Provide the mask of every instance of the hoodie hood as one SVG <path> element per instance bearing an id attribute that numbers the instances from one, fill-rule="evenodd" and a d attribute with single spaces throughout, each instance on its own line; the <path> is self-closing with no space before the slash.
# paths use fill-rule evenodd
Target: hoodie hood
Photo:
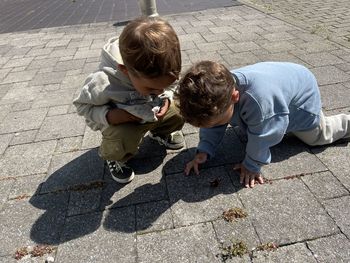
<path id="1" fill-rule="evenodd" d="M 100 70 L 104 67 L 109 67 L 115 69 L 116 69 L 117 65 L 119 64 L 123 65 L 123 61 L 119 50 L 119 37 L 114 37 L 109 39 L 105 45 L 103 46 L 101 54 L 101 62 L 99 66 Z"/>

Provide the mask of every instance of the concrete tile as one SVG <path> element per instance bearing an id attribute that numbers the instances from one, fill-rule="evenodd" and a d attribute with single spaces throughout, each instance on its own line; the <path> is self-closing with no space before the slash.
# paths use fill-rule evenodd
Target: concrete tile
<path id="1" fill-rule="evenodd" d="M 77 151 L 80 149 L 81 149 L 82 141 L 82 136 L 78 136 L 76 137 L 71 137 L 59 139 L 57 142 L 57 146 L 55 152 L 58 153 L 70 152 Z"/>
<path id="2" fill-rule="evenodd" d="M 174 222 L 175 227 L 182 226 L 216 219 L 221 217 L 223 212 L 234 207 L 243 207 L 235 194 L 236 191 L 229 178 L 226 171 L 223 167 L 218 167 L 204 170 L 201 170 L 200 176 L 193 175 L 187 176 L 181 173 L 178 174 L 168 175 L 166 179 Z M 210 182 L 217 179 L 220 184 L 216 187 L 211 186 Z"/>
<path id="3" fill-rule="evenodd" d="M 0 136 L 0 155 L 2 155 L 5 151 L 13 137 L 13 134 L 3 134 L 1 135 Z"/>
<path id="4" fill-rule="evenodd" d="M 100 200 L 101 196 L 102 188 L 97 188 L 93 189 L 85 190 L 74 191 L 70 191 L 70 196 L 67 214 L 67 216 L 71 216 L 93 212 L 98 210 L 100 205 Z"/>
<path id="5" fill-rule="evenodd" d="M 31 85 L 39 85 L 54 84 L 61 83 L 65 76 L 66 72 L 62 71 L 63 72 L 52 72 L 40 73 L 36 74 L 34 78 L 29 78 L 33 81 L 30 82 Z"/>
<path id="6" fill-rule="evenodd" d="M 338 234 L 340 235 L 336 235 L 318 239 L 306 242 L 308 247 L 316 257 L 318 262 L 350 262 L 350 241 L 342 234 Z"/>
<path id="7" fill-rule="evenodd" d="M 350 197 L 349 195 L 329 200 L 324 201 L 323 203 L 327 211 L 334 220 L 341 230 L 347 237 L 349 240 L 350 236 L 350 220 L 349 222 L 350 214 L 350 210 L 349 205 Z"/>
<path id="8" fill-rule="evenodd" d="M 8 147 L 5 153 L 0 160 L 0 177 L 17 176 L 31 175 L 33 174 L 46 173 L 51 159 L 51 156 L 56 145 L 56 141 L 48 141 L 42 142 L 29 144 L 17 145 Z"/>
<path id="9" fill-rule="evenodd" d="M 298 57 L 306 62 L 311 65 L 316 67 L 330 65 L 338 64 L 342 63 L 342 60 L 339 58 L 327 52 L 321 52 L 319 53 L 314 53 L 310 54 L 308 53 L 297 55 Z"/>
<path id="10" fill-rule="evenodd" d="M 67 90 L 61 91 L 63 90 L 59 90 L 57 91 L 45 92 L 41 92 L 33 101 L 32 109 L 33 108 L 52 107 L 52 106 L 65 105 L 71 104 L 73 99 L 73 96 L 75 92 L 74 90 Z"/>
<path id="11" fill-rule="evenodd" d="M 69 110 L 70 105 L 61 105 L 57 106 L 53 106 L 49 108 L 49 110 L 47 114 L 47 116 L 51 116 L 67 114 L 68 112 L 68 108 Z"/>
<path id="12" fill-rule="evenodd" d="M 323 107 L 328 110 L 338 108 L 350 107 L 350 102 L 348 98 L 350 97 L 350 89 L 346 88 L 344 85 L 340 84 L 330 84 L 332 85 L 328 85 L 320 86 L 320 88 L 322 103 Z"/>
<path id="13" fill-rule="evenodd" d="M 224 247 L 231 245 L 237 242 L 242 242 L 247 245 L 249 251 L 251 250 L 260 244 L 259 237 L 258 237 L 254 228 L 249 219 L 249 214 L 247 218 L 236 219 L 234 222 L 227 222 L 223 219 L 215 221 L 213 223 L 214 228 L 219 241 Z"/>
<path id="14" fill-rule="evenodd" d="M 42 182 L 45 181 L 46 174 L 37 174 L 33 175 L 30 175 L 16 178 L 10 193 L 9 195 L 9 199 L 14 199 L 24 197 L 29 197 L 39 193 L 40 191 Z"/>
<path id="15" fill-rule="evenodd" d="M 30 104 L 30 102 L 34 100 L 40 93 L 43 87 L 39 86 L 28 86 L 28 82 L 22 82 L 20 83 L 16 83 L 6 94 L 0 101 L 0 104 L 21 103 L 25 105 Z"/>
<path id="16" fill-rule="evenodd" d="M 66 114 L 64 115 L 59 115 L 48 117 L 46 117 L 41 127 L 40 128 L 35 141 L 54 139 L 69 137 L 84 135 L 85 123 L 81 117 L 75 114 Z"/>
<path id="17" fill-rule="evenodd" d="M 174 227 L 170 207 L 169 201 L 165 200 L 161 200 L 161 201 L 146 203 L 136 205 L 136 230 L 140 233 L 144 233 L 158 231 L 166 229 L 173 229 Z"/>
<path id="18" fill-rule="evenodd" d="M 216 240 L 214 231 L 210 223 L 205 223 L 177 229 L 151 233 L 137 236 L 137 248 L 138 258 L 140 262 L 199 262 L 221 262 L 216 256 L 219 251 L 218 245 Z"/>
<path id="19" fill-rule="evenodd" d="M 241 42 L 237 43 L 229 44 L 227 46 L 235 53 L 245 52 L 248 51 L 261 49 L 261 47 L 255 43 L 253 42 Z"/>
<path id="20" fill-rule="evenodd" d="M 280 41 L 276 42 L 269 42 L 265 44 L 260 45 L 267 50 L 272 53 L 276 53 L 293 50 L 297 49 L 297 47 L 289 42 L 290 41 Z"/>
<path id="21" fill-rule="evenodd" d="M 7 133 L 18 132 L 28 130 L 38 129 L 41 125 L 47 112 L 47 109 L 43 108 L 41 109 L 35 109 L 26 111 L 14 112 L 9 113 L 5 118 L 0 124 L 0 133 Z"/>
<path id="22" fill-rule="evenodd" d="M 12 59 L 7 62 L 2 68 L 10 68 L 21 67 L 25 66 L 25 67 L 29 65 L 33 59 L 33 58 L 29 57 L 31 58 L 26 58 Z"/>
<path id="23" fill-rule="evenodd" d="M 319 85 L 323 85 L 334 84 L 344 82 L 350 80 L 350 75 L 340 70 L 334 66 L 325 66 L 321 67 L 313 68 L 311 70 L 315 75 Z"/>
<path id="24" fill-rule="evenodd" d="M 86 126 L 83 138 L 82 145 L 82 149 L 86 149 L 98 147 L 101 145 L 102 140 L 102 136 L 101 132 L 92 130 L 87 126 Z"/>
<path id="25" fill-rule="evenodd" d="M 59 62 L 55 65 L 54 70 L 55 71 L 62 71 L 73 70 L 78 68 L 82 68 L 85 62 L 85 57 L 84 59 L 72 60 L 70 60 Z"/>
<path id="26" fill-rule="evenodd" d="M 37 196 L 33 197 L 29 200 L 14 200 L 8 202 L 0 213 L 0 225 L 2 240 L 2 244 L 0 252 L 0 256 L 13 255 L 18 248 L 38 244 L 42 244 L 55 245 L 59 243 L 60 233 L 64 223 L 64 216 L 68 201 L 68 195 L 63 193 L 58 194 L 53 194 Z"/>
<path id="27" fill-rule="evenodd" d="M 100 212 L 76 216 L 67 218 L 63 231 L 61 239 L 61 244 L 58 251 L 57 256 L 62 262 L 80 263 L 81 262 L 103 262 L 108 261 L 112 262 L 116 261 L 126 263 L 134 263 L 136 259 L 135 238 L 133 233 L 135 230 L 135 216 L 134 207 L 124 207 L 126 208 L 115 209 L 104 212 Z"/>
<path id="28" fill-rule="evenodd" d="M 38 69 L 47 68 L 51 68 L 55 66 L 58 60 L 58 58 L 47 58 L 43 59 L 34 59 L 27 68 L 28 69 Z"/>
<path id="29" fill-rule="evenodd" d="M 183 134 L 185 135 L 194 133 L 198 133 L 199 132 L 199 128 L 193 126 L 187 123 L 185 123 L 182 129 Z"/>
<path id="30" fill-rule="evenodd" d="M 312 150 L 316 155 L 328 168 L 337 179 L 346 187 L 349 192 L 350 190 L 350 182 L 348 178 L 350 167 L 350 161 L 349 163 L 350 155 L 350 144 L 334 144 L 336 145 L 325 147 L 316 147 L 312 149 Z"/>
<path id="31" fill-rule="evenodd" d="M 272 159 L 270 164 L 263 166 L 262 171 L 265 178 L 271 179 L 284 178 L 290 176 L 324 171 L 328 168 L 312 153 L 310 151 L 305 144 L 294 137 L 284 139 L 280 144 L 279 144 L 271 148 Z"/>
<path id="32" fill-rule="evenodd" d="M 73 186 L 80 185 L 102 180 L 104 167 L 103 162 L 98 155 L 96 150 L 92 150 L 88 151 L 81 151 L 71 152 L 59 154 L 53 156 L 46 180 L 43 184 L 40 193 L 54 192 L 60 190 L 66 190 Z"/>
<path id="33" fill-rule="evenodd" d="M 39 130 L 30 130 L 28 131 L 18 132 L 14 133 L 14 135 L 9 145 L 13 145 L 29 143 L 34 142 L 35 137 L 38 131 Z"/>
<path id="34" fill-rule="evenodd" d="M 349 194 L 349 193 L 343 185 L 338 181 L 336 177 L 334 177 L 332 173 L 327 171 L 328 172 L 325 172 L 317 173 L 301 177 L 302 181 L 307 185 L 310 190 L 317 198 L 324 199 L 328 199 L 345 195 Z"/>
<path id="35" fill-rule="evenodd" d="M 4 205 L 7 201 L 9 197 L 10 193 L 11 190 L 15 181 L 15 179 L 9 178 L 8 179 L 0 180 L 0 211 L 1 211 Z"/>
<path id="36" fill-rule="evenodd" d="M 147 202 L 164 200 L 167 199 L 167 194 L 166 185 L 162 173 L 162 158 L 135 159 L 128 165 L 134 169 L 135 177 L 132 182 L 126 185 L 122 184 L 119 184 L 112 179 L 108 169 L 106 168 L 105 176 L 106 186 L 103 190 L 101 204 L 101 209 L 118 207 Z"/>
<path id="37" fill-rule="evenodd" d="M 249 214 L 249 218 L 252 222 L 262 243 L 274 242 L 279 245 L 284 244 L 288 244 L 308 239 L 313 239 L 319 237 L 336 233 L 338 229 L 334 222 L 302 182 L 299 178 L 292 180 L 282 180 L 276 181 L 271 184 L 259 185 L 252 189 L 243 189 L 238 193 L 247 213 Z"/>
<path id="38" fill-rule="evenodd" d="M 2 81 L 3 84 L 7 84 L 20 82 L 29 81 L 36 78 L 35 77 L 37 72 L 37 70 L 26 70 L 28 71 L 15 72 L 11 73 L 13 72 L 8 73 L 4 79 Z"/>
<path id="39" fill-rule="evenodd" d="M 281 247 L 274 251 L 270 252 L 265 251 L 261 251 L 254 253 L 254 257 L 253 262 L 256 263 L 280 262 L 301 262 L 316 263 L 318 262 L 314 256 L 304 243 L 299 243 L 297 244 Z"/>

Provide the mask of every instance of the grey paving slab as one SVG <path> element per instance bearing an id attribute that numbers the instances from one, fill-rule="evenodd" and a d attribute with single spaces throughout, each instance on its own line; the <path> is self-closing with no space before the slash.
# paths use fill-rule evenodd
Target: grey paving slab
<path id="1" fill-rule="evenodd" d="M 28 82 L 21 82 L 19 83 L 15 83 L 12 87 L 0 101 L 0 105 L 1 104 L 20 103 L 24 105 L 30 104 L 29 103 L 29 102 L 35 99 L 40 93 L 42 89 L 42 86 L 28 86 Z"/>
<path id="2" fill-rule="evenodd" d="M 247 247 L 249 251 L 256 247 L 261 243 L 252 224 L 249 219 L 249 214 L 246 218 L 237 219 L 232 222 L 228 222 L 222 219 L 212 222 L 218 239 L 222 246 L 226 247 L 234 243 L 243 242 Z"/>
<path id="3" fill-rule="evenodd" d="M 98 155 L 96 150 L 90 150 L 88 151 L 78 151 L 58 154 L 53 156 L 52 159 L 46 180 L 43 184 L 40 193 L 54 192 L 60 190 L 66 190 L 71 187 L 78 185 L 88 184 L 93 182 L 100 181 L 103 179 L 104 166 L 103 162 Z"/>
<path id="4" fill-rule="evenodd" d="M 13 134 L 2 134 L 4 135 L 0 135 L 0 155 L 2 155 L 5 151 L 5 150 L 9 144 L 12 138 L 13 138 Z"/>
<path id="5" fill-rule="evenodd" d="M 329 110 L 337 108 L 349 107 L 350 106 L 350 102 L 348 98 L 350 97 L 350 89 L 346 88 L 344 85 L 340 84 L 333 84 L 329 85 L 321 86 L 320 89 L 322 101 L 322 104 L 325 109 Z"/>
<path id="6" fill-rule="evenodd" d="M 298 57 L 307 63 L 311 65 L 316 67 L 323 66 L 338 64 L 342 63 L 342 59 L 339 58 L 333 55 L 328 52 L 319 52 L 321 53 L 316 53 L 308 54 L 308 53 L 297 55 Z"/>
<path id="7" fill-rule="evenodd" d="M 27 130 L 29 131 L 18 132 L 14 133 L 14 135 L 9 145 L 13 145 L 29 143 L 34 142 L 36 134 L 37 134 L 38 130 Z"/>
<path id="8" fill-rule="evenodd" d="M 344 82 L 349 80 L 350 79 L 350 75 L 339 69 L 334 66 L 325 66 L 321 67 L 317 67 L 310 70 L 314 73 L 319 85 L 323 85 L 334 84 Z"/>
<path id="9" fill-rule="evenodd" d="M 108 261 L 113 262 L 135 262 L 136 258 L 136 254 L 135 237 L 133 233 L 135 230 L 135 211 L 134 207 L 127 207 L 117 209 L 109 210 L 103 213 L 99 212 L 77 216 L 67 218 L 61 238 L 61 243 L 57 255 L 58 262 L 70 262 L 74 263 L 87 262 L 104 262 Z M 117 225 L 120 231 L 114 230 Z"/>
<path id="10" fill-rule="evenodd" d="M 139 234 L 144 233 L 158 231 L 166 229 L 173 229 L 174 227 L 172 215 L 171 213 L 169 201 L 165 200 L 159 201 L 140 204 L 136 205 L 136 229 Z"/>
<path id="11" fill-rule="evenodd" d="M 71 105 L 69 104 L 67 105 L 62 105 L 54 106 L 50 107 L 48 112 L 47 115 L 48 116 L 62 115 L 67 114 L 69 109 Z"/>
<path id="12" fill-rule="evenodd" d="M 348 238 L 349 240 L 350 236 L 350 220 L 349 222 L 350 212 L 349 205 L 350 197 L 349 195 L 329 200 L 324 201 L 324 205 L 327 211 L 332 217 L 341 230 Z"/>
<path id="13" fill-rule="evenodd" d="M 7 202 L 11 189 L 15 181 L 14 179 L 7 179 L 5 180 L 0 180 L 0 210 L 2 210 L 3 205 Z"/>
<path id="14" fill-rule="evenodd" d="M 33 75 L 29 76 L 31 77 L 25 80 L 31 80 L 30 83 L 30 85 L 41 85 L 52 84 L 61 83 L 61 82 L 64 78 L 66 74 L 66 72 L 64 71 L 61 71 L 59 72 L 38 73 L 34 75 L 36 76 Z M 11 75 L 7 76 L 10 77 L 10 76 Z M 3 80 L 6 81 L 6 80 L 7 79 Z"/>
<path id="15" fill-rule="evenodd" d="M 101 203 L 101 209 L 118 207 L 147 202 L 163 200 L 167 200 L 167 191 L 165 182 L 162 173 L 162 158 L 158 157 L 157 158 L 141 159 L 133 160 L 129 165 L 135 170 L 135 177 L 133 181 L 126 185 L 122 185 L 115 182 L 111 177 L 108 170 L 105 173 L 106 187 L 103 189 Z"/>
<path id="16" fill-rule="evenodd" d="M 33 109 L 25 111 L 16 112 L 12 112 L 8 114 L 0 124 L 0 133 L 6 133 L 19 132 L 29 130 L 38 129 L 41 125 L 47 113 L 47 109 L 46 108 L 43 108 L 39 109 Z"/>
<path id="17" fill-rule="evenodd" d="M 3 84 L 7 84 L 20 82 L 29 81 L 33 79 L 37 72 L 37 70 L 27 70 L 29 71 L 12 72 L 8 73 L 4 79 L 2 81 Z"/>
<path id="18" fill-rule="evenodd" d="M 42 92 L 36 96 L 36 97 L 33 101 L 32 108 L 52 107 L 53 106 L 64 105 L 71 104 L 75 90 L 63 90 L 65 91 L 57 90 L 59 91 L 46 92 Z"/>
<path id="19" fill-rule="evenodd" d="M 68 201 L 68 195 L 63 193 L 59 194 L 52 194 L 33 197 L 28 200 L 17 200 L 9 201 L 0 213 L 1 236 L 2 236 L 0 256 L 13 255 L 17 249 L 31 245 L 40 244 L 49 244 L 54 245 L 58 244 L 61 230 L 64 223 L 65 212 Z"/>
<path id="20" fill-rule="evenodd" d="M 41 185 L 44 180 L 45 180 L 46 174 L 34 174 L 36 175 L 32 175 L 20 177 L 16 178 L 14 182 L 9 195 L 9 199 L 13 199 L 25 197 L 29 197 L 39 193 L 40 191 Z"/>
<path id="21" fill-rule="evenodd" d="M 101 144 L 102 140 L 102 136 L 101 132 L 97 132 L 92 130 L 87 126 L 86 127 L 83 138 L 82 145 L 82 149 L 86 149 L 90 148 L 99 147 Z"/>
<path id="22" fill-rule="evenodd" d="M 215 233 L 210 223 L 205 224 L 201 224 L 180 228 L 151 233 L 137 236 L 137 246 L 138 260 L 141 262 L 170 262 L 174 263 L 177 262 L 181 263 L 198 262 L 221 262 L 216 256 L 219 252 L 218 244 L 215 237 Z"/>
<path id="23" fill-rule="evenodd" d="M 36 137 L 36 141 L 55 139 L 77 136 L 84 134 L 85 126 L 86 125 L 84 121 L 81 117 L 76 114 L 67 114 L 63 115 L 58 115 L 54 116 L 46 117 L 41 127 L 40 128 Z"/>
<path id="24" fill-rule="evenodd" d="M 349 172 L 350 166 L 349 160 L 350 156 L 350 144 L 337 144 L 333 146 L 321 147 L 312 148 L 312 150 L 316 155 L 328 168 L 337 179 L 346 187 L 349 192 L 350 190 L 350 183 L 348 179 Z"/>
<path id="25" fill-rule="evenodd" d="M 314 256 L 304 243 L 300 243 L 292 245 L 286 246 L 279 248 L 275 251 L 269 252 L 263 251 L 255 253 L 254 254 L 253 262 L 256 263 L 279 262 L 300 262 L 316 263 L 318 262 Z"/>
<path id="26" fill-rule="evenodd" d="M 80 149 L 81 149 L 82 141 L 82 136 L 78 136 L 76 137 L 71 137 L 59 139 L 57 142 L 57 146 L 55 150 L 56 153 L 60 153 L 76 151 Z"/>
<path id="27" fill-rule="evenodd" d="M 312 193 L 314 193 L 317 198 L 322 199 L 328 199 L 345 195 L 349 195 L 349 192 L 339 181 L 332 173 L 327 171 L 327 172 L 316 173 L 301 177 L 303 181 L 308 187 Z"/>
<path id="28" fill-rule="evenodd" d="M 237 198 L 235 193 L 236 191 L 229 178 L 226 171 L 223 167 L 214 168 L 202 170 L 200 176 L 193 175 L 186 177 L 183 173 L 168 175 L 166 179 L 171 205 L 171 209 L 176 227 L 212 220 L 214 220 L 221 217 L 223 212 L 234 207 L 242 208 L 242 205 Z M 210 182 L 218 179 L 219 183 L 218 187 L 212 187 Z"/>
<path id="29" fill-rule="evenodd" d="M 293 180 L 282 180 L 276 181 L 271 184 L 259 185 L 253 189 L 243 189 L 239 192 L 239 196 L 253 224 L 262 243 L 274 242 L 278 244 L 288 244 L 304 240 L 311 239 L 335 233 L 339 231 L 334 222 L 321 205 L 310 192 L 306 186 L 298 178 Z"/>
<path id="30" fill-rule="evenodd" d="M 307 245 L 308 247 L 316 257 L 318 262 L 335 262 L 344 263 L 350 261 L 350 242 L 348 238 L 341 234 L 332 236 L 318 239 L 311 241 L 307 241 Z"/>
<path id="31" fill-rule="evenodd" d="M 82 214 L 84 214 L 96 211 L 99 209 L 100 199 L 101 197 L 102 187 L 97 187 L 99 188 L 88 190 L 83 190 L 71 191 L 70 194 L 70 198 L 68 207 L 67 216 L 72 216 Z"/>
<path id="32" fill-rule="evenodd" d="M 17 145 L 8 147 L 5 153 L 0 160 L 0 177 L 8 177 L 29 175 L 33 174 L 46 173 L 48 169 L 52 154 L 54 150 L 56 145 L 56 141 L 47 141 L 45 142 L 41 142 L 29 144 Z"/>
<path id="33" fill-rule="evenodd" d="M 308 149 L 305 144 L 294 137 L 284 139 L 280 144 L 271 148 L 271 154 L 272 156 L 271 163 L 267 165 L 262 167 L 262 172 L 264 176 L 269 179 L 285 178 L 285 177 L 327 170 L 327 167 L 312 153 Z"/>

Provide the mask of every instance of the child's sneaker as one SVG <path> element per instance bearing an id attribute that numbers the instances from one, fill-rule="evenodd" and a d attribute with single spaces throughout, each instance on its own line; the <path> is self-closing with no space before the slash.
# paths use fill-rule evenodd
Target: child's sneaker
<path id="1" fill-rule="evenodd" d="M 125 163 L 118 162 L 116 161 L 106 160 L 110 173 L 112 177 L 116 182 L 125 184 L 128 183 L 133 180 L 134 176 L 134 172 L 132 168 L 128 167 Z"/>
<path id="2" fill-rule="evenodd" d="M 181 131 L 175 131 L 166 137 L 155 135 L 150 132 L 149 135 L 150 138 L 156 141 L 160 144 L 165 146 L 166 148 L 170 149 L 175 150 L 183 148 L 185 144 L 183 135 Z"/>

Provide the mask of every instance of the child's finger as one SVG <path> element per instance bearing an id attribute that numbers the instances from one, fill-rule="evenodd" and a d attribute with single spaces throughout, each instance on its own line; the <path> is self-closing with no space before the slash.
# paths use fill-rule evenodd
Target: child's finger
<path id="1" fill-rule="evenodd" d="M 251 180 L 250 178 L 250 186 L 252 189 L 255 185 L 255 181 L 254 176 Z"/>
<path id="2" fill-rule="evenodd" d="M 250 184 L 250 176 L 246 174 L 245 177 L 245 187 L 248 188 L 249 188 Z"/>
<path id="3" fill-rule="evenodd" d="M 259 184 L 263 184 L 264 182 L 264 180 L 262 176 L 260 174 L 257 178 L 257 179 L 259 183 Z"/>
<path id="4" fill-rule="evenodd" d="M 244 174 L 242 173 L 240 173 L 240 183 L 243 184 L 244 180 Z"/>
<path id="5" fill-rule="evenodd" d="M 233 170 L 238 171 L 241 169 L 241 164 L 236 164 L 233 166 Z"/>
<path id="6" fill-rule="evenodd" d="M 192 168 L 191 164 L 189 163 L 187 163 L 185 167 L 185 170 L 184 171 L 186 176 L 188 176 Z"/>
<path id="7" fill-rule="evenodd" d="M 193 167 L 196 175 L 199 175 L 199 168 L 198 163 L 194 163 Z"/>

